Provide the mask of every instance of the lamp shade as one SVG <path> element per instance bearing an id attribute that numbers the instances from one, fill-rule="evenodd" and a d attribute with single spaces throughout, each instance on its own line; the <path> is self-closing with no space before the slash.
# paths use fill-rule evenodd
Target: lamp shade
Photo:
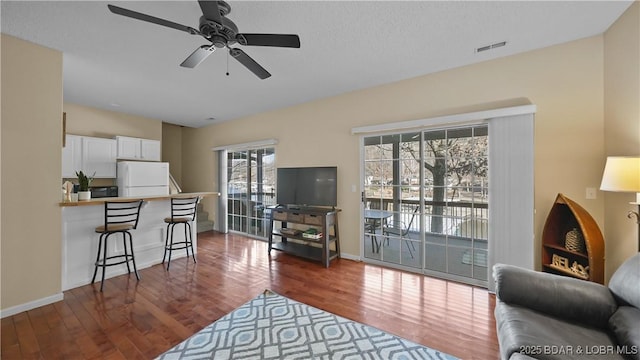
<path id="1" fill-rule="evenodd" d="M 607 157 L 607 159 L 603 175 L 600 189 L 605 191 L 624 192 L 640 192 L 640 157 Z"/>

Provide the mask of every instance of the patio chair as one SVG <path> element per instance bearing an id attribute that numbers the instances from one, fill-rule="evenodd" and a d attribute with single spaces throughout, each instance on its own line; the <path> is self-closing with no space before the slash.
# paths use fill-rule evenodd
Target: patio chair
<path id="1" fill-rule="evenodd" d="M 377 238 L 376 233 L 377 228 L 378 224 L 377 220 L 372 219 L 368 218 L 370 219 L 365 219 L 364 228 L 365 233 L 369 235 L 371 239 L 371 244 L 373 253 L 377 253 L 379 251 L 380 245 Z M 373 200 L 368 202 L 368 209 L 380 210 L 382 207 L 380 200 Z"/>
<path id="2" fill-rule="evenodd" d="M 384 237 L 388 246 L 390 235 L 395 236 L 401 238 L 405 238 L 409 233 L 416 216 L 419 212 L 420 207 L 416 206 L 407 224 L 401 221 L 395 221 L 391 220 L 385 224 L 382 228 L 382 232 Z M 414 258 L 413 251 L 415 251 L 415 245 L 410 241 L 401 241 L 406 243 L 409 253 L 412 259 Z"/>

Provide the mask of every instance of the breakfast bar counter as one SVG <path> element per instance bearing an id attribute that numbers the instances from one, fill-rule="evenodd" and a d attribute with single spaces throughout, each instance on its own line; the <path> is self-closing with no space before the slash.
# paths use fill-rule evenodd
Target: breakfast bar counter
<path id="1" fill-rule="evenodd" d="M 151 201 L 168 200 L 172 198 L 184 198 L 200 196 L 201 197 L 215 196 L 219 196 L 219 192 L 194 192 L 192 193 L 182 193 L 167 195 L 146 196 L 134 197 L 114 197 L 94 198 L 89 200 L 69 201 L 60 202 L 59 205 L 64 207 L 69 206 L 78 206 L 99 205 L 103 205 L 107 201 L 123 201 L 141 199 L 147 201 Z"/>
<path id="2" fill-rule="evenodd" d="M 144 200 L 140 213 L 137 229 L 132 230 L 134 252 L 138 270 L 161 263 L 163 257 L 166 232 L 166 224 L 163 219 L 171 216 L 171 198 L 203 197 L 218 196 L 218 192 L 195 192 L 156 196 L 126 197 L 96 198 L 91 200 L 72 202 L 63 202 L 59 204 L 62 208 L 62 291 L 91 283 L 98 244 L 99 235 L 94 229 L 104 223 L 104 202 L 109 201 L 122 201 L 136 199 Z M 118 254 L 123 253 L 121 235 L 114 235 L 116 241 L 109 241 L 109 254 Z M 106 274 L 107 278 L 127 273 L 126 265 L 122 264 L 109 269 Z M 191 226 L 195 251 L 197 255 L 197 231 L 196 226 Z M 174 235 L 176 241 L 182 241 L 185 235 L 183 231 L 176 231 Z M 172 256 L 172 260 L 186 256 L 186 252 L 176 251 Z M 145 281 L 143 276 L 140 281 Z"/>

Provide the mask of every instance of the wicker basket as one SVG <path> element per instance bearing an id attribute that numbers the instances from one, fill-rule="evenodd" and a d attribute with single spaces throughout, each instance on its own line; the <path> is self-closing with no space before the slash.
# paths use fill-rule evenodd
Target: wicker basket
<path id="1" fill-rule="evenodd" d="M 565 248 L 571 251 L 582 253 L 586 253 L 585 242 L 582 234 L 577 228 L 573 228 L 573 229 L 567 232 L 565 236 Z"/>

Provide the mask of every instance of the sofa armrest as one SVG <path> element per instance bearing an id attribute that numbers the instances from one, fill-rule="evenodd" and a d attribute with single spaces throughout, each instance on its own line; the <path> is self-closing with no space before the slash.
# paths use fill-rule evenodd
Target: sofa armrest
<path id="1" fill-rule="evenodd" d="M 620 306 L 609 321 L 610 328 L 618 341 L 618 344 L 623 347 L 627 359 L 640 360 L 640 310 L 631 306 Z"/>
<path id="2" fill-rule="evenodd" d="M 504 264 L 496 264 L 493 269 L 493 274 L 496 285 L 496 296 L 503 302 L 521 306 L 543 313 L 568 320 L 602 328 L 607 328 L 608 320 L 617 309 L 617 305 L 610 291 L 605 286 L 595 283 L 563 276 L 539 272 Z"/>

